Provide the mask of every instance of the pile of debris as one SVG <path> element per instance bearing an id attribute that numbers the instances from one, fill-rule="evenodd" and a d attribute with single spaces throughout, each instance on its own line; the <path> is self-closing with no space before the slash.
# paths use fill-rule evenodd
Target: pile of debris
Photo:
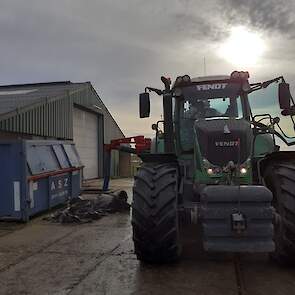
<path id="1" fill-rule="evenodd" d="M 60 209 L 53 213 L 49 216 L 45 217 L 44 220 L 60 223 L 86 223 L 91 222 L 100 218 L 110 213 L 121 212 L 129 212 L 130 206 L 127 202 L 128 196 L 125 191 L 119 191 L 117 192 L 102 193 L 88 199 L 81 197 L 72 200 L 68 203 L 66 208 Z"/>

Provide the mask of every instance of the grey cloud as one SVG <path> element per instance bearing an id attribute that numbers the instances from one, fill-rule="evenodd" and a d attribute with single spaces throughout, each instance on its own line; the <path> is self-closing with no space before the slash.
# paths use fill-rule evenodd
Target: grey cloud
<path id="1" fill-rule="evenodd" d="M 291 38 L 295 38 L 295 25 L 294 14 L 295 4 L 293 0 L 269 0 L 265 1 L 259 0 L 225 0 L 219 3 L 225 21 L 231 24 L 240 24 L 268 32 L 269 33 L 278 33 L 283 34 Z"/>
<path id="2" fill-rule="evenodd" d="M 215 41 L 213 42 L 219 41 L 223 38 L 226 32 L 222 26 L 219 26 L 202 16 L 193 14 L 188 12 L 186 13 L 176 13 L 174 16 L 174 23 L 175 27 L 178 31 L 178 33 L 184 36 L 198 40 L 205 41 L 203 40 L 211 41 Z"/>
<path id="3" fill-rule="evenodd" d="M 295 0 L 209 0 L 205 1 L 185 0 L 177 0 L 181 8 L 179 12 L 175 13 L 174 20 L 175 27 L 179 29 L 180 33 L 187 34 L 192 37 L 212 41 L 220 41 L 226 37 L 231 26 L 242 25 L 266 33 L 270 35 L 275 34 L 281 34 L 290 38 L 295 38 Z"/>

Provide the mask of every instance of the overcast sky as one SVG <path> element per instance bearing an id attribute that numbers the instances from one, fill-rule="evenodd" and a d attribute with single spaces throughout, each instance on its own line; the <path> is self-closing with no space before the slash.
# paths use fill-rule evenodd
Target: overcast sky
<path id="1" fill-rule="evenodd" d="M 147 85 L 161 87 L 160 76 L 166 75 L 172 78 L 188 73 L 192 76 L 204 75 L 203 60 L 206 56 L 206 74 L 227 74 L 239 68 L 220 55 L 219 48 L 229 37 L 232 28 L 241 25 L 258 34 L 263 40 L 265 47 L 263 54 L 255 64 L 240 70 L 249 70 L 252 81 L 271 78 L 283 74 L 295 86 L 295 49 L 295 1 L 291 0 L 168 0 L 161 1 L 126 0 L 46 0 L 0 0 L 0 35 L 1 39 L 0 54 L 0 84 L 6 84 L 70 80 L 74 82 L 83 81 L 91 81 L 93 85 L 119 124 L 126 135 L 151 134 L 150 124 L 160 118 L 161 110 L 161 98 L 152 96 L 152 118 L 139 120 L 138 115 L 138 95 Z"/>

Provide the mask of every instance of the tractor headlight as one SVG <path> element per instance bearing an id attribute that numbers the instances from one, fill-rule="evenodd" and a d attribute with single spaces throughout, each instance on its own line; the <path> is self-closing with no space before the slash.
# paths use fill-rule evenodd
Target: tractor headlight
<path id="1" fill-rule="evenodd" d="M 214 174 L 214 170 L 212 168 L 208 168 L 207 171 L 207 172 L 209 175 L 213 175 Z"/>
<path id="2" fill-rule="evenodd" d="M 241 167 L 243 168 L 240 168 L 240 173 L 243 175 L 247 173 L 247 169 L 245 167 Z"/>
<path id="3" fill-rule="evenodd" d="M 249 157 L 244 163 L 240 165 L 240 174 L 241 176 L 245 176 L 248 172 L 251 167 L 251 160 Z"/>
<path id="4" fill-rule="evenodd" d="M 203 166 L 205 170 L 209 176 L 215 176 L 221 173 L 222 172 L 221 168 L 211 163 L 206 159 L 204 157 L 203 162 Z"/>

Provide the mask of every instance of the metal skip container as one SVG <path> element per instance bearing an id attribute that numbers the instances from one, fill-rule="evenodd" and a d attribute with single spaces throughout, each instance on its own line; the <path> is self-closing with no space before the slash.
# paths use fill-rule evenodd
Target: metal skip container
<path id="1" fill-rule="evenodd" d="M 71 199 L 79 196 L 81 188 L 81 171 L 83 166 L 75 146 L 72 142 L 62 141 L 32 140 L 15 140 L 11 141 L 0 141 L 0 220 L 13 220 L 28 221 L 31 216 L 63 203 Z"/>

